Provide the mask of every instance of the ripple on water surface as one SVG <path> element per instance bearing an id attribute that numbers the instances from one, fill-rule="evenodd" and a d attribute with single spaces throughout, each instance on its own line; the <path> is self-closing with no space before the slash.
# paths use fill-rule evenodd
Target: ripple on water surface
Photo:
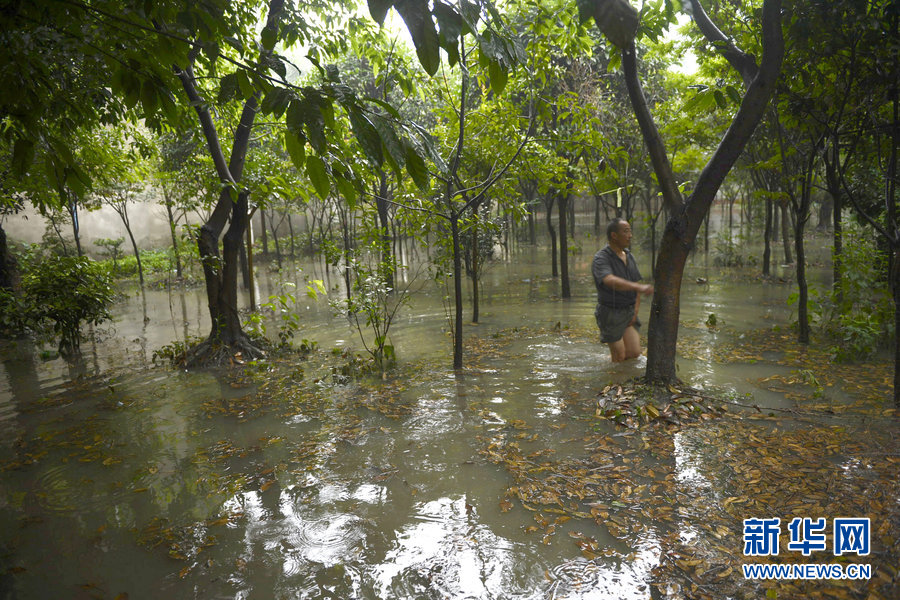
<path id="1" fill-rule="evenodd" d="M 611 564 L 605 562 L 591 561 L 580 558 L 563 563 L 550 570 L 550 576 L 553 581 L 547 593 L 547 597 L 559 600 L 592 600 L 598 598 L 614 598 L 618 600 L 644 600 L 650 597 L 649 583 L 652 578 L 651 569 L 659 563 L 660 547 L 653 543 L 648 543 L 635 551 L 632 560 Z"/>
<path id="2" fill-rule="evenodd" d="M 529 567 L 523 565 L 515 544 L 494 534 L 474 513 L 464 497 L 444 498 L 416 505 L 416 519 L 397 532 L 394 545 L 387 553 L 382 563 L 374 566 L 372 573 L 375 589 L 379 598 L 496 598 L 509 596 L 508 591 L 514 588 L 515 570 Z"/>

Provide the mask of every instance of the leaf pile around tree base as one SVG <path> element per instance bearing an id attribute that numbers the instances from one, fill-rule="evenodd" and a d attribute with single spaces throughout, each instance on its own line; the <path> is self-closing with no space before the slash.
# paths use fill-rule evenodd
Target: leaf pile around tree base
<path id="1" fill-rule="evenodd" d="M 727 410 L 722 402 L 689 387 L 661 386 L 648 385 L 633 382 L 625 385 L 607 385 L 598 395 L 594 417 L 607 420 L 617 425 L 632 428 L 636 428 L 647 425 L 680 425 L 687 422 L 699 420 L 708 420 L 716 417 Z"/>

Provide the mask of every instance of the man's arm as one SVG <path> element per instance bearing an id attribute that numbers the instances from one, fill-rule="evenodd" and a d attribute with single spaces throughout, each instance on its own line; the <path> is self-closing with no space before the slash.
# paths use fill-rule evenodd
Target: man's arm
<path id="1" fill-rule="evenodd" d="M 602 280 L 603 284 L 609 288 L 616 291 L 633 291 L 640 294 L 649 295 L 653 293 L 654 289 L 652 285 L 639 283 L 640 282 L 632 282 L 612 274 L 607 274 Z"/>
<path id="2" fill-rule="evenodd" d="M 640 294 L 637 294 L 635 300 L 634 311 L 633 316 L 629 324 L 629 326 L 633 325 L 638 319 L 638 313 L 641 300 Z"/>

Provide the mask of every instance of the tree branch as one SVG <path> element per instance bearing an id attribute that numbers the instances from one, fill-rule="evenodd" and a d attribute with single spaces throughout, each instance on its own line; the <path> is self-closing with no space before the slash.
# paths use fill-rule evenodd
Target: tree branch
<path id="1" fill-rule="evenodd" d="M 711 20 L 698 0 L 687 0 L 690 7 L 693 20 L 706 39 L 714 45 L 742 77 L 745 87 L 749 87 L 750 84 L 757 75 L 759 69 L 753 56 L 742 51 L 734 44 L 733 40 L 725 35 Z"/>
<path id="2" fill-rule="evenodd" d="M 218 175 L 221 181 L 235 186 L 237 185 L 229 169 L 219 141 L 216 126 L 208 109 L 208 105 L 201 97 L 197 89 L 192 66 L 188 65 L 186 68 L 182 69 L 177 66 L 174 67 L 175 72 L 181 82 L 191 104 L 197 113 L 204 135 Z"/>
<path id="3" fill-rule="evenodd" d="M 713 198 L 727 174 L 742 152 L 762 117 L 774 93 L 776 83 L 780 73 L 784 52 L 784 42 L 781 24 L 781 0 L 765 0 L 763 7 L 762 35 L 763 39 L 763 56 L 757 73 L 747 90 L 739 108 L 720 144 L 702 172 L 692 194 L 692 198 Z M 688 208 L 692 222 L 698 227 L 708 209 L 704 202 L 690 202 Z"/>
<path id="4" fill-rule="evenodd" d="M 627 47 L 622 49 L 622 61 L 626 84 L 630 100 L 641 130 L 642 136 L 650 154 L 652 164 L 662 191 L 664 202 L 669 212 L 673 214 L 684 206 L 683 199 L 675 181 L 673 170 L 668 158 L 663 140 L 660 136 L 642 90 L 637 67 L 636 47 L 633 41 Z"/>

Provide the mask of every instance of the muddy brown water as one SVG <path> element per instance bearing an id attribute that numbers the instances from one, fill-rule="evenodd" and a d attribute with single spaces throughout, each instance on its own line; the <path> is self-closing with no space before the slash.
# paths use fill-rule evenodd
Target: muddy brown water
<path id="1" fill-rule="evenodd" d="M 393 404 L 382 410 L 360 409 L 359 398 L 377 394 L 379 381 L 333 383 L 328 360 L 313 358 L 303 364 L 309 393 L 298 392 L 276 410 L 255 404 L 253 390 L 214 372 L 185 373 L 151 364 L 153 349 L 207 331 L 202 291 L 127 290 L 111 326 L 102 327 L 85 347 L 83 364 L 74 367 L 59 359 L 43 360 L 27 341 L 4 344 L 0 395 L 0 598 L 196 598 L 200 599 L 339 598 L 650 598 L 651 570 L 660 563 L 661 542 L 652 529 L 615 557 L 587 560 L 564 532 L 544 542 L 526 531 L 534 516 L 521 508 L 504 512 L 499 504 L 511 482 L 509 473 L 479 455 L 484 436 L 519 419 L 562 457 L 582 452 L 575 440 L 590 430 L 588 422 L 571 417 L 570 404 L 594 399 L 602 387 L 640 375 L 645 358 L 614 366 L 595 333 L 589 264 L 598 240 L 580 237 L 584 251 L 572 257 L 573 299 L 559 300 L 558 281 L 548 276 L 547 249 L 521 246 L 510 260 L 491 262 L 484 275 L 480 324 L 465 323 L 465 336 L 505 336 L 503 351 L 486 355 L 459 375 L 452 372 L 444 291 L 422 276 L 411 285 L 411 302 L 400 311 L 391 332 L 403 374 L 386 379 Z M 788 326 L 791 285 L 742 280 L 713 267 L 698 254 L 690 265 L 682 297 L 683 332 L 695 340 L 692 358 L 679 360 L 680 376 L 693 385 L 774 407 L 791 407 L 796 401 L 757 382 L 774 374 L 790 375 L 793 369 L 774 360 L 724 364 L 712 360 L 717 348 L 755 329 Z M 323 299 L 302 298 L 296 307 L 302 322 L 297 336 L 318 342 L 318 355 L 330 355 L 332 348 L 363 350 L 356 330 Z M 304 278 L 325 278 L 331 299 L 341 296 L 341 278 L 316 262 L 292 264 L 282 275 L 262 270 L 258 297 L 304 288 Z M 687 439 L 676 443 L 678 480 L 693 487 L 708 484 Z M 840 389 L 828 389 L 834 402 L 853 401 Z M 712 312 L 721 326 L 714 332 L 702 326 Z M 595 533 L 602 546 L 616 543 L 601 531 Z M 649 252 L 635 250 L 645 273 Z M 640 311 L 646 327 L 649 302 Z"/>

